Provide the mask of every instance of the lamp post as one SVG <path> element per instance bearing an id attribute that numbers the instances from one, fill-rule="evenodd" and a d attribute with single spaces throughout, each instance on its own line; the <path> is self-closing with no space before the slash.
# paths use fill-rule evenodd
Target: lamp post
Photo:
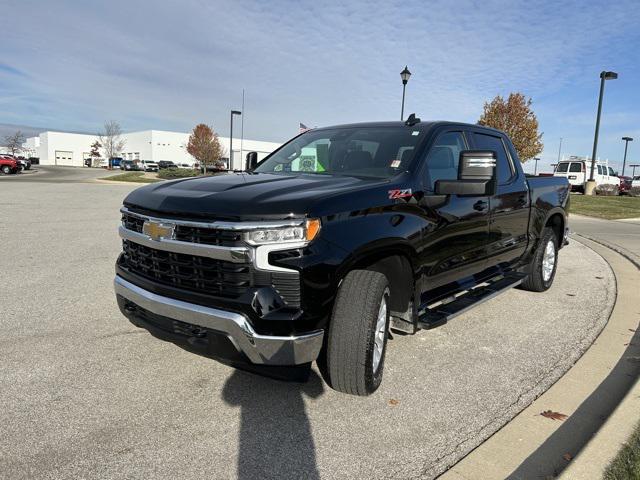
<path id="1" fill-rule="evenodd" d="M 411 73 L 408 69 L 406 65 L 405 68 L 400 72 L 401 80 L 402 78 L 403 90 L 402 96 L 401 117 L 401 121 L 403 120 L 404 114 L 404 109 L 405 95 L 406 85 L 411 75 Z"/>
<path id="2" fill-rule="evenodd" d="M 537 164 L 540 159 L 541 158 L 535 157 L 533 159 L 535 163 L 534 166 L 534 176 L 537 175 Z"/>
<path id="3" fill-rule="evenodd" d="M 614 80 L 618 78 L 618 74 L 616 72 L 608 71 L 603 71 L 599 74 L 601 79 L 599 95 L 596 123 L 592 156 L 591 162 L 590 177 L 585 186 L 585 195 L 593 195 L 595 188 L 594 174 L 597 150 L 598 139 L 602 105 L 605 82 L 607 80 Z"/>
<path id="4" fill-rule="evenodd" d="M 632 177 L 635 177 L 635 171 L 636 167 L 640 167 L 640 164 L 629 164 L 631 165 L 629 166 L 633 168 L 632 173 Z"/>
<path id="5" fill-rule="evenodd" d="M 230 170 L 234 170 L 233 163 L 233 150 L 232 146 L 233 140 L 233 119 L 234 115 L 241 115 L 241 112 L 236 110 L 231 110 L 230 117 L 230 145 L 229 160 L 229 164 L 228 166 Z"/>
<path id="6" fill-rule="evenodd" d="M 558 154 L 558 160 L 557 158 L 558 164 L 560 161 L 561 153 L 562 149 L 562 145 L 563 139 L 564 138 L 560 137 L 559 147 Z"/>
<path id="7" fill-rule="evenodd" d="M 625 141 L 625 148 L 623 161 L 622 172 L 622 176 L 624 176 L 625 169 L 626 163 L 627 151 L 628 147 L 628 143 L 634 140 L 632 139 L 634 138 L 625 136 L 626 137 L 622 137 L 622 140 Z"/>

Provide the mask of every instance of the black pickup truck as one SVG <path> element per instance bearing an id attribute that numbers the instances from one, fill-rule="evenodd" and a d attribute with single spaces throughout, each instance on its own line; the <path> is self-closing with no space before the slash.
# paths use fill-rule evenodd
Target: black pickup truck
<path id="1" fill-rule="evenodd" d="M 123 250 L 116 263 L 115 291 L 121 312 L 134 324 L 184 348 L 240 368 L 280 378 L 307 372 L 315 359 L 328 385 L 339 391 L 357 395 L 370 395 L 380 385 L 389 330 L 408 334 L 438 326 L 475 305 L 513 286 L 540 293 L 552 286 L 559 249 L 566 243 L 569 188 L 566 178 L 526 177 L 510 139 L 502 132 L 481 126 L 449 122 L 422 122 L 413 115 L 405 122 L 365 123 L 314 129 L 301 134 L 258 163 L 254 152 L 247 155 L 247 171 L 154 184 L 137 189 L 127 196 L 121 211 Z"/>

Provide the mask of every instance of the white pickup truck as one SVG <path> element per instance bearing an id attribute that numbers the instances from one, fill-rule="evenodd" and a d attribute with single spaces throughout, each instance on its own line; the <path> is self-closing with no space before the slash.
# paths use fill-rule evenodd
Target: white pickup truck
<path id="1" fill-rule="evenodd" d="M 587 159 L 576 157 L 569 158 L 558 163 L 554 172 L 554 176 L 567 178 L 571 186 L 571 190 L 584 192 L 585 182 L 590 178 L 591 161 Z M 608 162 L 597 161 L 594 171 L 594 179 L 597 186 L 605 184 L 614 185 L 619 190 L 620 184 L 620 180 L 613 168 L 608 166 Z"/>

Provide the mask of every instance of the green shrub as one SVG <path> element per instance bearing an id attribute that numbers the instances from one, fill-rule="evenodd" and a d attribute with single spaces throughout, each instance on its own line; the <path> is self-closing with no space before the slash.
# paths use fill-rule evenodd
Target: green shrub
<path id="1" fill-rule="evenodd" d="M 198 176 L 199 172 L 195 170 L 174 168 L 163 169 L 159 170 L 158 174 L 158 178 L 165 179 L 174 179 L 194 177 Z"/>

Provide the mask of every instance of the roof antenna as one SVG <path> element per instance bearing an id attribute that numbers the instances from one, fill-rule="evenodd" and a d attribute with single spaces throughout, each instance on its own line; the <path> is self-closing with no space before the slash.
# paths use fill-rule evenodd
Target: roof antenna
<path id="1" fill-rule="evenodd" d="M 418 123 L 420 123 L 421 120 L 415 116 L 415 113 L 411 113 L 405 122 L 405 125 L 410 126 L 412 126 Z"/>

